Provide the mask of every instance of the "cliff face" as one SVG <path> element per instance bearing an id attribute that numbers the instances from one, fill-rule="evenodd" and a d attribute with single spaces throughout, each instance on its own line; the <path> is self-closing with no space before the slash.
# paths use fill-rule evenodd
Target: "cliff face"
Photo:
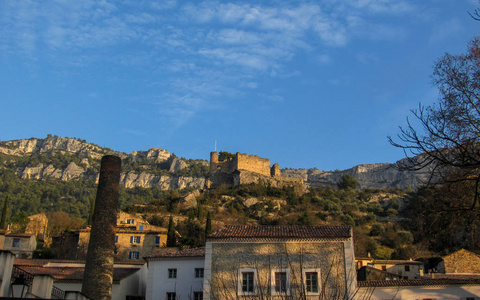
<path id="1" fill-rule="evenodd" d="M 175 172 L 179 172 L 189 166 L 185 161 L 174 156 L 168 151 L 160 148 L 154 148 L 147 151 L 134 151 L 130 154 L 121 153 L 76 139 L 58 137 L 54 136 L 43 139 L 35 138 L 9 141 L 0 143 L 0 153 L 8 157 L 1 168 L 14 167 L 16 174 L 23 179 L 43 180 L 50 177 L 65 181 L 74 180 L 93 180 L 98 181 L 100 161 L 101 157 L 107 154 L 113 154 L 122 158 L 126 171 L 121 174 L 121 184 L 127 188 L 141 187 L 146 188 L 157 186 L 164 190 L 175 189 L 181 189 L 189 187 L 202 188 L 206 182 L 204 177 L 199 178 L 184 176 L 175 176 Z M 35 156 L 42 155 L 40 161 L 36 163 Z M 58 163 L 57 157 L 62 157 L 62 163 Z M 164 169 L 163 174 L 154 174 Z M 128 170 L 133 165 L 135 170 Z M 138 169 L 145 170 L 140 172 Z M 68 162 L 69 158 L 73 160 Z"/>
<path id="2" fill-rule="evenodd" d="M 89 143 L 83 140 L 53 136 L 42 139 L 35 138 L 0 142 L 0 154 L 4 158 L 0 164 L 0 168 L 7 168 L 14 169 L 17 175 L 24 179 L 43 180 L 50 177 L 65 181 L 72 180 L 98 180 L 98 173 L 101 157 L 107 154 L 113 154 L 121 157 L 123 161 L 121 179 L 121 185 L 127 188 L 141 187 L 147 188 L 156 186 L 164 190 L 190 188 L 203 188 L 205 184 L 205 176 L 182 171 L 188 170 L 194 164 L 199 164 L 208 169 L 209 163 L 203 160 L 194 161 L 178 158 L 165 149 L 153 148 L 146 151 L 134 151 L 130 154 L 118 152 Z M 381 163 L 358 165 L 344 171 L 323 171 L 316 169 L 282 169 L 280 176 L 302 178 L 308 187 L 334 187 L 345 172 L 352 175 L 357 179 L 360 188 L 404 188 L 409 187 L 416 188 L 428 180 L 428 170 L 420 171 L 400 171 L 392 164 Z"/>
<path id="3" fill-rule="evenodd" d="M 429 170 L 415 171 L 401 171 L 396 168 L 394 164 L 384 163 L 366 164 L 358 165 L 346 170 L 338 171 L 323 171 L 316 169 L 286 169 L 282 170 L 282 176 L 291 177 L 298 177 L 303 178 L 306 184 L 310 187 L 335 187 L 342 176 L 347 173 L 355 177 L 358 183 L 359 189 L 370 188 L 408 188 L 406 187 L 416 188 L 427 182 L 429 177 Z"/>

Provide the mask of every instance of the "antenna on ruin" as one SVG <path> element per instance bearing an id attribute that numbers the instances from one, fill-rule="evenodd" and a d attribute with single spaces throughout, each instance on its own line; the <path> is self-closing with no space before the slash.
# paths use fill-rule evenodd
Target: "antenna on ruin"
<path id="1" fill-rule="evenodd" d="M 215 139 L 215 153 L 217 150 L 217 141 Z"/>

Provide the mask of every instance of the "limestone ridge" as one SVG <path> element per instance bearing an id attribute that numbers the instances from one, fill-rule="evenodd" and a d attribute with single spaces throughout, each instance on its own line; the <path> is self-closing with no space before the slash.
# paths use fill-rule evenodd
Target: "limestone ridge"
<path id="1" fill-rule="evenodd" d="M 415 188 L 428 180 L 429 171 L 400 171 L 391 164 L 386 163 L 358 165 L 344 171 L 322 171 L 315 168 L 311 169 L 281 169 L 276 163 L 270 168 L 270 160 L 257 157 L 253 155 L 240 154 L 240 165 L 224 164 L 219 168 L 227 168 L 216 175 L 214 174 L 219 166 L 205 160 L 189 160 L 177 157 L 166 150 L 158 148 L 153 148 L 146 151 L 134 151 L 130 154 L 122 153 L 77 139 L 53 136 L 49 136 L 44 139 L 33 138 L 0 142 L 0 169 L 13 169 L 19 177 L 26 179 L 43 180 L 50 177 L 65 181 L 74 180 L 97 180 L 101 157 L 107 154 L 117 155 L 122 158 L 122 164 L 121 185 L 127 188 L 141 187 L 147 188 L 156 186 L 164 190 L 172 189 L 195 188 L 202 188 L 207 184 L 206 178 L 215 183 L 224 180 L 230 181 L 235 180 L 243 182 L 258 182 L 262 177 L 263 182 L 272 182 L 276 178 L 282 178 L 284 183 L 288 180 L 298 181 L 301 177 L 306 187 L 320 187 L 335 186 L 344 173 L 348 173 L 354 176 L 357 180 L 361 189 L 368 188 L 404 188 L 409 186 Z M 194 166 L 203 168 L 205 172 L 200 175 L 196 174 L 190 175 L 186 171 Z"/>
<path id="2" fill-rule="evenodd" d="M 282 169 L 282 176 L 289 177 L 298 177 L 303 178 L 306 183 L 309 187 L 321 187 L 336 186 L 337 183 L 344 174 L 349 174 L 355 177 L 358 183 L 358 189 L 373 188 L 408 188 L 406 187 L 416 188 L 428 182 L 431 170 L 409 171 L 402 171 L 395 168 L 396 164 L 382 163 L 376 164 L 361 164 L 345 170 L 327 171 L 323 171 L 316 169 Z M 404 159 L 396 163 L 401 163 L 407 161 Z"/>
<path id="3" fill-rule="evenodd" d="M 134 151 L 130 154 L 118 152 L 76 139 L 53 136 L 49 136 L 44 139 L 33 138 L 0 142 L 0 155 L 7 157 L 0 168 L 13 168 L 18 176 L 24 179 L 44 180 L 49 177 L 65 181 L 74 180 L 94 180 L 98 183 L 100 160 L 104 155 L 111 154 L 121 157 L 124 166 L 120 181 L 121 185 L 127 188 L 141 187 L 146 188 L 156 186 L 164 190 L 203 187 L 205 183 L 205 177 L 174 176 L 178 172 L 190 166 L 188 162 L 173 155 L 169 151 L 158 148 L 153 148 L 147 151 Z M 206 161 L 197 160 L 195 163 L 207 165 Z"/>

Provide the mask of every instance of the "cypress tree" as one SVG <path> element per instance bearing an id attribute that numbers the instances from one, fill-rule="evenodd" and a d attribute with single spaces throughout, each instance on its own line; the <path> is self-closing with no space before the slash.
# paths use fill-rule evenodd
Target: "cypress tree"
<path id="1" fill-rule="evenodd" d="M 212 231 L 211 217 L 210 210 L 207 214 L 207 216 L 205 228 L 205 239 Z"/>
<path id="2" fill-rule="evenodd" d="M 8 209 L 8 195 L 5 196 L 4 204 L 2 212 L 1 220 L 0 221 L 0 229 L 5 229 L 6 227 L 6 221 Z"/>
<path id="3" fill-rule="evenodd" d="M 87 221 L 87 225 L 92 225 L 92 221 L 94 212 L 95 204 L 95 199 L 92 199 L 91 202 L 91 204 L 89 213 Z"/>
<path id="4" fill-rule="evenodd" d="M 175 225 L 173 219 L 174 218 L 170 215 L 168 228 L 167 237 L 167 242 L 166 246 L 169 247 L 175 247 L 176 245 L 176 244 Z"/>

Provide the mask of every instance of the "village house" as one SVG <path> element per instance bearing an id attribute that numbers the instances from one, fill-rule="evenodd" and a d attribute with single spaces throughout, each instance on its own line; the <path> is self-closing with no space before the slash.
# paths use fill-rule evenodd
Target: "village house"
<path id="1" fill-rule="evenodd" d="M 383 275 L 385 275 L 385 279 L 414 279 L 419 278 L 424 275 L 424 266 L 423 262 L 410 260 L 384 260 L 374 259 L 371 257 L 365 257 L 363 258 L 359 257 L 355 259 L 356 265 L 357 270 L 363 270 L 360 272 L 367 274 L 371 274 L 377 279 Z M 383 273 L 372 270 L 368 270 L 368 268 L 371 268 L 383 271 Z M 369 280 L 368 276 L 362 280 Z"/>
<path id="2" fill-rule="evenodd" d="M 136 215 L 123 212 L 119 212 L 117 216 L 115 243 L 116 248 L 115 261 L 135 260 L 140 261 L 145 257 L 149 255 L 157 248 L 166 246 L 167 229 L 162 227 L 152 225 L 142 218 Z M 54 238 L 52 244 L 59 254 L 59 258 L 72 259 L 84 259 L 88 248 L 88 244 L 90 237 L 90 228 L 88 227 L 85 229 L 79 230 L 72 234 L 67 233 L 61 236 Z"/>
<path id="3" fill-rule="evenodd" d="M 82 289 L 82 282 L 85 265 L 84 261 L 39 260 L 37 259 L 18 259 L 9 251 L 0 251 L 0 297 L 15 297 L 49 299 L 79 299 L 80 293 Z M 130 262 L 128 263 L 115 263 L 113 274 L 112 300 L 140 299 L 144 299 L 146 286 L 147 268 L 145 262 Z"/>
<path id="4" fill-rule="evenodd" d="M 31 258 L 35 249 L 37 245 L 36 240 L 34 234 L 14 233 L 11 233 L 7 230 L 8 231 L 0 231 L 0 250 L 6 250 L 10 251 L 16 256 L 22 258 Z"/>
<path id="5" fill-rule="evenodd" d="M 318 299 L 321 294 L 324 299 L 344 299 L 352 297 L 356 288 L 356 276 L 351 226 L 226 226 L 225 228 L 214 233 L 207 238 L 205 253 L 204 286 L 204 299 L 233 299 L 238 296 L 245 297 L 266 299 L 286 297 L 290 299 Z"/>
<path id="6" fill-rule="evenodd" d="M 160 299 L 175 300 L 180 299 L 203 300 L 203 294 L 204 275 L 205 253 L 205 248 L 182 249 L 176 248 L 166 248 L 158 250 L 144 259 L 148 262 L 148 275 L 146 295 L 147 300 Z"/>

